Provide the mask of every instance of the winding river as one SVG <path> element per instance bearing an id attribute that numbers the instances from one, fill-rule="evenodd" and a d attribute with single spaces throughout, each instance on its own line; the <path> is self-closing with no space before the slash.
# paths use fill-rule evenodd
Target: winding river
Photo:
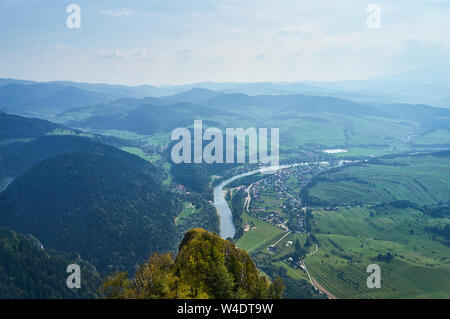
<path id="1" fill-rule="evenodd" d="M 250 171 L 233 176 L 223 181 L 214 188 L 214 205 L 217 211 L 220 216 L 220 236 L 225 239 L 230 237 L 232 239 L 235 233 L 235 228 L 234 224 L 231 210 L 226 201 L 223 193 L 223 189 L 226 185 L 239 178 L 246 176 L 252 175 L 256 173 L 261 173 L 272 174 L 276 172 L 280 169 L 283 169 L 296 166 L 300 166 L 314 164 L 331 164 L 327 161 L 320 162 L 311 162 L 297 163 L 286 165 L 273 166 L 269 167 L 265 167 Z M 338 161 L 338 166 L 341 166 L 346 163 L 358 162 L 358 160 L 355 161 L 345 160 Z"/>
<path id="2" fill-rule="evenodd" d="M 296 164 L 284 165 L 272 167 L 265 167 L 258 169 L 239 174 L 231 177 L 223 181 L 214 188 L 214 204 L 220 216 L 220 236 L 225 239 L 231 237 L 232 239 L 235 233 L 235 228 L 234 224 L 231 210 L 226 201 L 223 192 L 223 187 L 235 180 L 242 177 L 252 175 L 256 173 L 264 173 L 271 174 L 275 173 L 278 169 L 282 169 L 298 165 L 302 165 L 307 163 Z"/>

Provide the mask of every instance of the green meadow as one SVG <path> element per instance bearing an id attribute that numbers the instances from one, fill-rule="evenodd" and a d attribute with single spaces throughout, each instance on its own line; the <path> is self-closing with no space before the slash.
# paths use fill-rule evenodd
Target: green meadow
<path id="1" fill-rule="evenodd" d="M 338 207 L 337 211 L 326 211 L 322 210 L 314 211 L 314 232 L 319 242 L 319 249 L 316 255 L 307 256 L 305 262 L 311 274 L 321 285 L 340 298 L 437 298 L 450 297 L 450 248 L 435 239 L 424 229 L 434 223 L 433 219 L 414 209 L 388 209 L 381 214 L 371 217 L 369 208 L 364 206 L 356 208 Z M 365 271 L 367 266 L 374 263 L 381 267 L 382 285 L 380 289 L 369 289 L 366 285 L 366 280 L 369 274 Z M 376 259 L 379 254 L 385 255 L 389 251 L 394 257 L 390 262 Z"/>
<path id="2" fill-rule="evenodd" d="M 236 243 L 238 247 L 249 252 L 254 251 L 262 247 L 269 246 L 281 237 L 284 232 L 281 228 L 274 226 L 248 214 L 245 211 L 242 216 L 244 224 L 253 223 L 255 228 L 251 229 L 247 232 L 244 232 L 244 234 Z"/>
<path id="3" fill-rule="evenodd" d="M 183 205 L 183 209 L 177 217 L 175 222 L 176 226 L 177 226 L 182 223 L 184 219 L 185 219 L 190 215 L 197 211 L 196 210 L 192 203 L 188 202 L 184 202 Z M 196 212 L 200 212 L 202 210 L 200 210 Z"/>
<path id="4" fill-rule="evenodd" d="M 433 227 L 450 223 L 449 215 L 437 218 L 426 214 L 426 208 L 417 209 L 409 207 L 400 208 L 385 204 L 393 201 L 406 200 L 415 203 L 418 207 L 448 205 L 450 197 L 450 162 L 448 157 L 428 155 L 378 159 L 376 162 L 349 166 L 327 172 L 318 176 L 308 193 L 314 204 L 313 213 L 312 232 L 318 240 L 319 248 L 317 254 L 306 257 L 305 262 L 312 276 L 324 287 L 339 298 L 450 298 L 450 247 L 429 230 Z M 366 285 L 367 274 L 366 267 L 371 264 L 378 264 L 381 268 L 382 285 L 380 289 L 369 289 Z M 383 257 L 389 252 L 393 258 L 389 260 Z"/>
<path id="5" fill-rule="evenodd" d="M 420 136 L 413 141 L 417 144 L 450 144 L 450 130 L 439 129 Z"/>
<path id="6" fill-rule="evenodd" d="M 120 149 L 124 151 L 138 156 L 148 161 L 149 161 L 153 158 L 151 156 L 144 153 L 144 152 L 141 148 L 135 147 L 121 147 Z"/>
<path id="7" fill-rule="evenodd" d="M 440 157 L 429 155 L 427 156 L 399 157 L 392 159 L 381 159 L 372 165 L 364 163 L 350 166 L 345 168 L 321 174 L 316 180 L 316 184 L 309 189 L 309 195 L 313 200 L 317 199 L 327 205 L 351 205 L 365 203 L 374 204 L 402 200 L 408 200 L 422 206 L 449 201 L 450 179 L 450 162 L 448 157 Z"/>

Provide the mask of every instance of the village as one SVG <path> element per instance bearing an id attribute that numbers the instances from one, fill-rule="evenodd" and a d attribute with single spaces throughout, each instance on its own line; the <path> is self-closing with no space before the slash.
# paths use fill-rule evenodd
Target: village
<path id="1" fill-rule="evenodd" d="M 307 185 L 318 172 L 329 167 L 329 163 L 321 163 L 317 164 L 297 165 L 279 171 L 265 178 L 255 182 L 248 188 L 251 199 L 248 210 L 250 214 L 264 221 L 287 231 L 300 233 L 305 232 L 305 222 L 306 208 L 302 203 L 300 196 L 301 189 Z"/>

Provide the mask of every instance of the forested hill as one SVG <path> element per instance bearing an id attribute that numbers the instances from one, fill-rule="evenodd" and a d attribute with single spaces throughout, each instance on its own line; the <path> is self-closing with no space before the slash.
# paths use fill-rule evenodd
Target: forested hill
<path id="1" fill-rule="evenodd" d="M 119 272 L 107 279 L 103 285 L 103 290 L 106 296 L 112 298 L 252 298 L 280 298 L 284 287 L 283 283 L 279 278 L 270 283 L 264 275 L 259 274 L 250 256 L 244 251 L 239 249 L 232 243 L 202 229 L 196 228 L 187 232 L 179 247 L 178 255 L 174 258 L 169 254 L 156 254 L 151 257 L 146 264 L 140 266 L 133 280 L 127 279 L 127 274 Z"/>
<path id="2" fill-rule="evenodd" d="M 56 129 L 66 129 L 66 127 L 62 125 L 56 124 L 45 120 L 34 118 L 29 118 L 16 115 L 8 114 L 0 112 L 0 140 L 7 138 L 35 138 L 46 134 Z"/>
<path id="3" fill-rule="evenodd" d="M 45 120 L 34 118 L 29 118 L 11 114 L 7 114 L 3 112 L 0 112 L 0 161 L 4 159 L 9 154 L 15 151 L 21 147 L 26 143 L 40 137 L 56 132 L 70 132 L 68 131 L 77 132 L 76 130 L 72 130 L 62 125 L 53 123 Z M 4 173 L 0 163 L 0 175 L 7 176 L 12 176 L 7 172 Z"/>
<path id="4" fill-rule="evenodd" d="M 113 147 L 92 140 L 88 138 L 69 135 L 54 135 L 52 136 L 44 136 L 30 142 L 24 144 L 16 150 L 9 153 L 2 160 L 0 157 L 0 166 L 8 176 L 17 176 L 33 165 L 41 161 L 61 154 L 77 152 L 83 152 L 97 154 L 105 157 L 110 161 L 121 162 L 126 163 L 127 167 L 132 168 L 133 170 L 148 174 L 157 182 L 161 182 L 166 176 L 164 172 L 148 162 L 136 156 Z"/>
<path id="5" fill-rule="evenodd" d="M 0 294 L 1 298 L 95 298 L 99 297 L 97 290 L 101 282 L 100 277 L 93 266 L 82 260 L 75 255 L 63 254 L 42 248 L 40 243 L 36 239 L 31 236 L 26 236 L 7 230 L 0 228 Z M 82 289 L 68 289 L 66 285 L 66 279 L 69 274 L 66 271 L 66 267 L 73 263 L 78 264 L 81 268 L 82 275 L 81 280 Z"/>
<path id="6" fill-rule="evenodd" d="M 45 246 L 68 252 L 78 252 L 82 257 L 95 265 L 100 272 L 107 273 L 116 269 L 132 270 L 135 264 L 144 260 L 151 252 L 173 250 L 176 244 L 176 230 L 174 220 L 181 208 L 174 196 L 142 170 L 141 162 L 146 162 L 136 157 L 120 151 L 106 151 L 102 153 L 73 153 L 61 155 L 43 161 L 35 165 L 14 181 L 0 196 L 0 226 L 37 237 Z"/>

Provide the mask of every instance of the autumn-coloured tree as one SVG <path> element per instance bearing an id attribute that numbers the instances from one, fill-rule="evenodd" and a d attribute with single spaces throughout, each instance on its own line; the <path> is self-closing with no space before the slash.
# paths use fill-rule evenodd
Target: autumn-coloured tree
<path id="1" fill-rule="evenodd" d="M 158 298 L 170 299 L 175 298 L 183 299 L 188 298 L 204 299 L 213 298 L 281 298 L 284 287 L 282 280 L 278 278 L 271 284 L 266 277 L 259 274 L 250 256 L 244 251 L 237 248 L 234 244 L 204 230 L 199 228 L 188 231 L 180 245 L 178 254 L 175 258 L 172 254 L 153 254 L 145 264 L 138 266 L 134 280 L 127 279 L 127 272 L 118 272 L 107 278 L 100 291 L 109 298 L 153 299 Z"/>

